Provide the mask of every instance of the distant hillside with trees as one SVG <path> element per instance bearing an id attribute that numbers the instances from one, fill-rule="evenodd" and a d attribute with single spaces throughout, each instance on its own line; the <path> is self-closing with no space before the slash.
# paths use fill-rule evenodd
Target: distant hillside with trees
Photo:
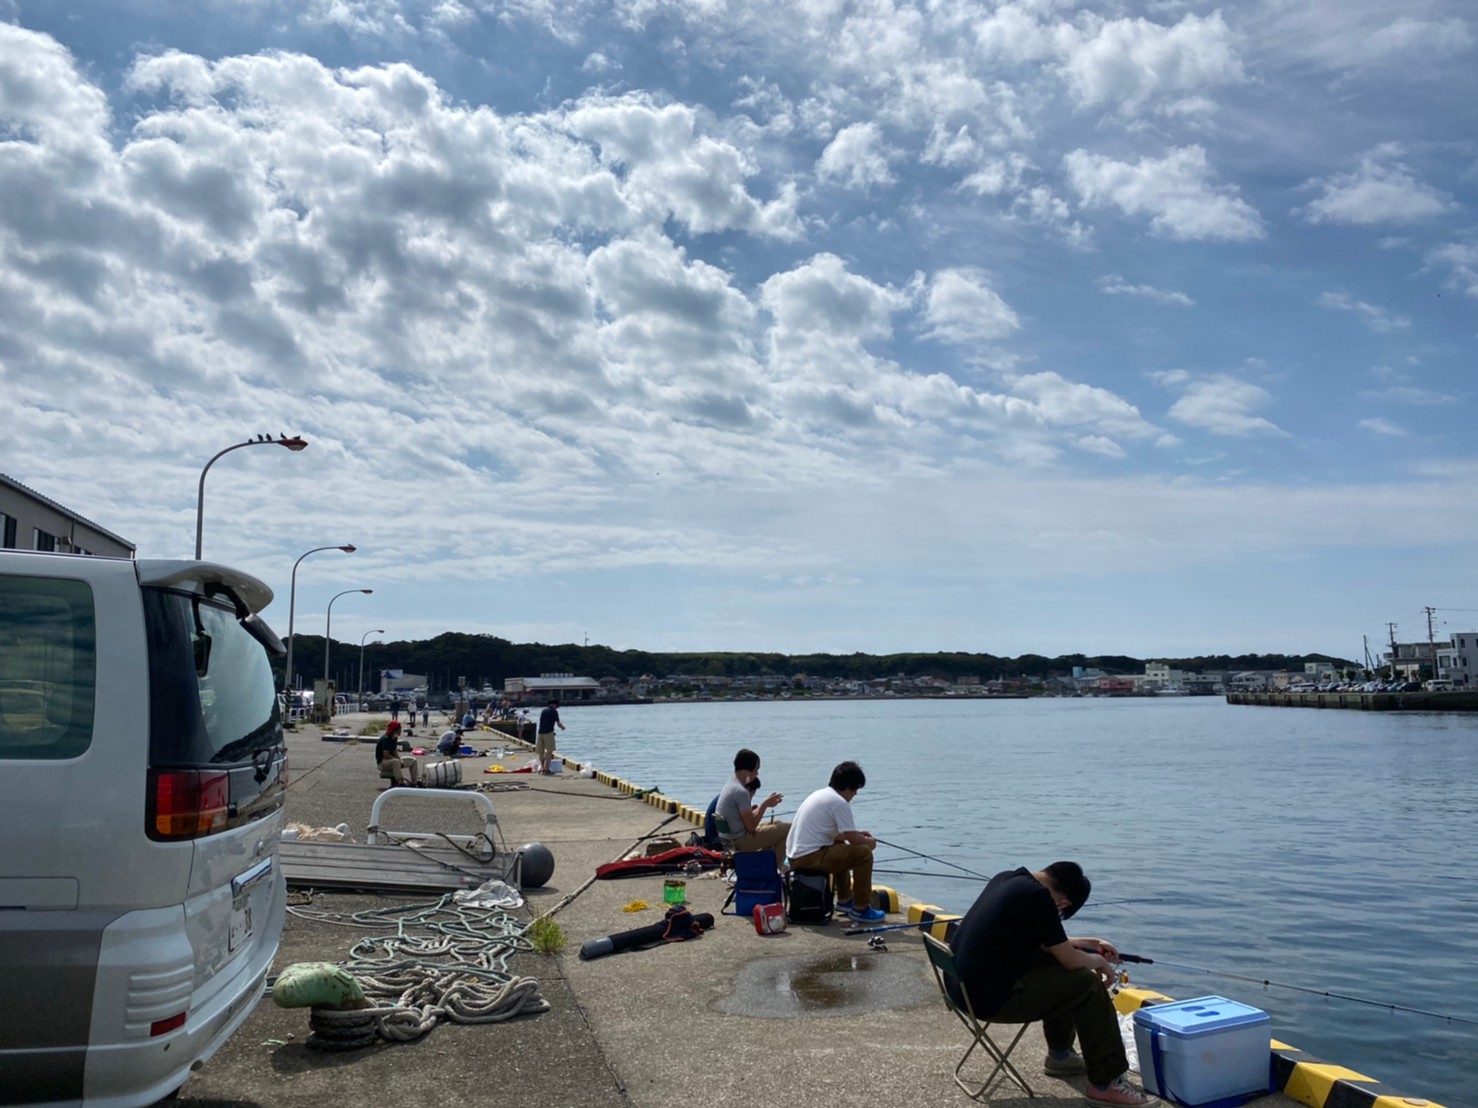
<path id="1" fill-rule="evenodd" d="M 1330 662 L 1337 669 L 1356 666 L 1350 661 L 1319 654 L 1253 654 L 1141 659 L 1125 655 L 1004 656 L 964 652 L 911 652 L 887 654 L 795 654 L 744 652 L 681 652 L 617 651 L 602 645 L 515 643 L 494 636 L 448 632 L 429 640 L 370 643 L 364 646 L 365 691 L 379 688 L 378 671 L 392 668 L 428 676 L 433 691 L 455 687 L 462 676 L 470 687 L 501 687 L 505 678 L 561 672 L 624 681 L 645 675 L 661 677 L 671 674 L 702 676 L 797 675 L 862 680 L 899 675 L 932 676 L 953 682 L 966 675 L 985 681 L 1029 675 L 1047 677 L 1070 675 L 1074 666 L 1102 669 L 1107 674 L 1143 673 L 1145 660 L 1169 663 L 1174 668 L 1197 672 L 1228 670 L 1302 670 L 1305 662 Z M 294 669 L 305 682 L 322 676 L 323 637 L 299 634 L 294 645 Z M 360 644 L 334 641 L 332 652 L 334 675 L 342 690 L 357 688 Z"/>

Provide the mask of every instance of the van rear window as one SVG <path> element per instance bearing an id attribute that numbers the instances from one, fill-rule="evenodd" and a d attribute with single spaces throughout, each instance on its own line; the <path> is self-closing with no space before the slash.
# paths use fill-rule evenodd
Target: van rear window
<path id="1" fill-rule="evenodd" d="M 0 759 L 47 760 L 72 758 L 86 752 L 92 740 L 96 673 L 96 633 L 93 595 L 89 586 L 82 581 L 18 576 L 0 577 Z"/>
<path id="2" fill-rule="evenodd" d="M 156 766 L 222 765 L 243 762 L 282 744 L 282 726 L 269 657 L 261 642 L 243 626 L 230 606 L 198 595 L 157 588 L 143 589 L 150 669 L 151 765 Z"/>

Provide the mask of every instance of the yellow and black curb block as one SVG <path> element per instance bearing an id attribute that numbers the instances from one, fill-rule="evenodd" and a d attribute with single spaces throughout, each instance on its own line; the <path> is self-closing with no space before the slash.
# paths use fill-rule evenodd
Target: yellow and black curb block
<path id="1" fill-rule="evenodd" d="M 901 911 L 899 893 L 890 887 L 874 885 L 871 902 L 872 906 L 887 913 L 896 914 Z"/>
<path id="2" fill-rule="evenodd" d="M 908 906 L 908 922 L 912 924 L 921 924 L 920 931 L 926 931 L 937 938 L 947 941 L 951 938 L 960 916 L 946 913 L 936 906 L 915 903 Z"/>

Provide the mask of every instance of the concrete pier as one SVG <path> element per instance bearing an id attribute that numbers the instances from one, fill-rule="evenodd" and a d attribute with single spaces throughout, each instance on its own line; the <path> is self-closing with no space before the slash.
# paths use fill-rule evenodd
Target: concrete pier
<path id="1" fill-rule="evenodd" d="M 1228 704 L 1306 708 L 1326 708 L 1371 711 L 1413 711 L 1468 712 L 1478 711 L 1478 692 L 1444 692 L 1372 693 L 1348 692 L 1264 692 L 1228 693 L 1226 699 Z"/>
<path id="2" fill-rule="evenodd" d="M 716 915 L 716 927 L 699 940 L 581 962 L 577 954 L 582 941 L 655 922 L 662 917 L 663 877 L 594 881 L 556 915 L 569 943 L 558 955 L 518 954 L 509 969 L 537 979 L 551 1011 L 485 1026 L 444 1023 L 418 1042 L 327 1054 L 305 1048 L 309 1014 L 263 1002 L 227 1045 L 186 1084 L 178 1103 L 203 1108 L 313 1108 L 386 1105 L 434 1108 L 496 1104 L 506 1108 L 708 1105 L 969 1105 L 950 1075 L 969 1038 L 941 1000 L 918 938 L 907 932 L 888 933 L 885 953 L 869 949 L 866 936 L 843 936 L 843 925 L 793 926 L 780 935 L 760 937 L 748 921 L 718 914 L 728 887 L 707 876 L 686 879 L 689 906 Z M 551 777 L 482 774 L 491 759 L 466 759 L 463 779 L 529 786 L 491 795 L 502 831 L 512 849 L 535 839 L 552 849 L 557 863 L 546 887 L 524 891 L 533 913 L 547 910 L 588 882 L 598 865 L 625 856 L 641 837 L 663 832 L 685 843 L 697 797 L 668 800 L 573 772 Z M 371 738 L 355 743 L 323 742 L 318 727 L 306 726 L 290 736 L 289 821 L 320 827 L 348 823 L 360 842 L 379 788 Z M 342 960 L 364 931 L 289 916 L 274 973 L 293 962 Z M 1301 1066 L 1304 1077 L 1292 1081 L 1288 1062 L 1278 1082 L 1320 1108 L 1335 1089 L 1339 1105 L 1370 1105 L 1394 1091 L 1370 1081 L 1352 1093 L 1341 1067 Z M 1031 1027 L 1013 1057 L 1046 1108 L 1081 1108 L 1083 1080 L 1043 1076 L 1040 1025 Z M 432 898 L 319 892 L 312 907 L 341 913 Z M 442 831 L 468 834 L 479 830 L 473 806 L 449 798 Z M 399 819 L 388 802 L 381 818 L 388 829 L 428 830 L 428 805 L 413 805 Z M 510 746 L 504 735 L 473 733 L 474 748 Z M 997 1102 L 1023 1103 L 1020 1093 L 1003 1086 L 992 1095 Z M 356 732 L 369 717 L 348 714 L 334 723 Z M 434 743 L 435 726 L 415 734 L 417 745 Z M 522 753 L 500 760 L 507 769 L 530 759 Z M 1256 1105 L 1294 1104 L 1276 1093 Z M 637 899 L 653 906 L 643 912 L 622 910 Z M 715 766 L 716 787 L 727 768 Z M 1281 1039 L 1297 1029 L 1274 1028 Z"/>

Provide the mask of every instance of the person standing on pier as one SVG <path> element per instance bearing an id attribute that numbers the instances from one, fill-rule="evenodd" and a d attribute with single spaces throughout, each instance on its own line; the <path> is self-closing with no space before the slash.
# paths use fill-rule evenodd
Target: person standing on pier
<path id="1" fill-rule="evenodd" d="M 833 768 L 828 787 L 814 792 L 802 802 L 788 835 L 786 848 L 789 864 L 794 869 L 826 871 L 832 874 L 835 885 L 836 909 L 859 921 L 876 922 L 884 919 L 885 913 L 871 905 L 873 855 L 877 840 L 868 832 L 857 829 L 850 803 L 865 784 L 865 773 L 856 761 L 845 761 Z"/>
<path id="2" fill-rule="evenodd" d="M 540 715 L 536 736 L 536 753 L 539 763 L 538 773 L 549 774 L 550 764 L 555 751 L 555 729 L 565 730 L 565 726 L 559 718 L 559 700 L 552 700 Z"/>
<path id="3" fill-rule="evenodd" d="M 1062 925 L 1087 901 L 1092 885 L 1077 862 L 1058 861 L 1035 873 L 1023 868 L 996 874 L 957 926 L 951 942 L 961 981 L 977 1016 L 983 1021 L 1017 1024 L 1041 1021 L 1048 1049 L 1043 1071 L 1050 1076 L 1087 1075 L 1087 1101 L 1102 1108 L 1142 1108 L 1160 1101 L 1128 1081 L 1128 1063 L 1115 1008 L 1108 990 L 1116 975 L 1110 964 L 1121 960 L 1113 944 L 1099 938 L 1068 938 Z M 1083 1053 L 1073 1050 L 1075 1036 Z"/>
<path id="4" fill-rule="evenodd" d="M 719 832 L 727 850 L 739 851 L 774 850 L 778 866 L 783 865 L 786 851 L 786 841 L 791 825 L 784 821 L 762 822 L 764 813 L 783 801 L 782 793 L 772 792 L 757 804 L 753 803 L 750 785 L 756 782 L 761 760 L 756 752 L 745 748 L 738 751 L 734 758 L 734 774 L 720 792 L 715 809 L 715 817 L 722 820 L 728 832 Z"/>

